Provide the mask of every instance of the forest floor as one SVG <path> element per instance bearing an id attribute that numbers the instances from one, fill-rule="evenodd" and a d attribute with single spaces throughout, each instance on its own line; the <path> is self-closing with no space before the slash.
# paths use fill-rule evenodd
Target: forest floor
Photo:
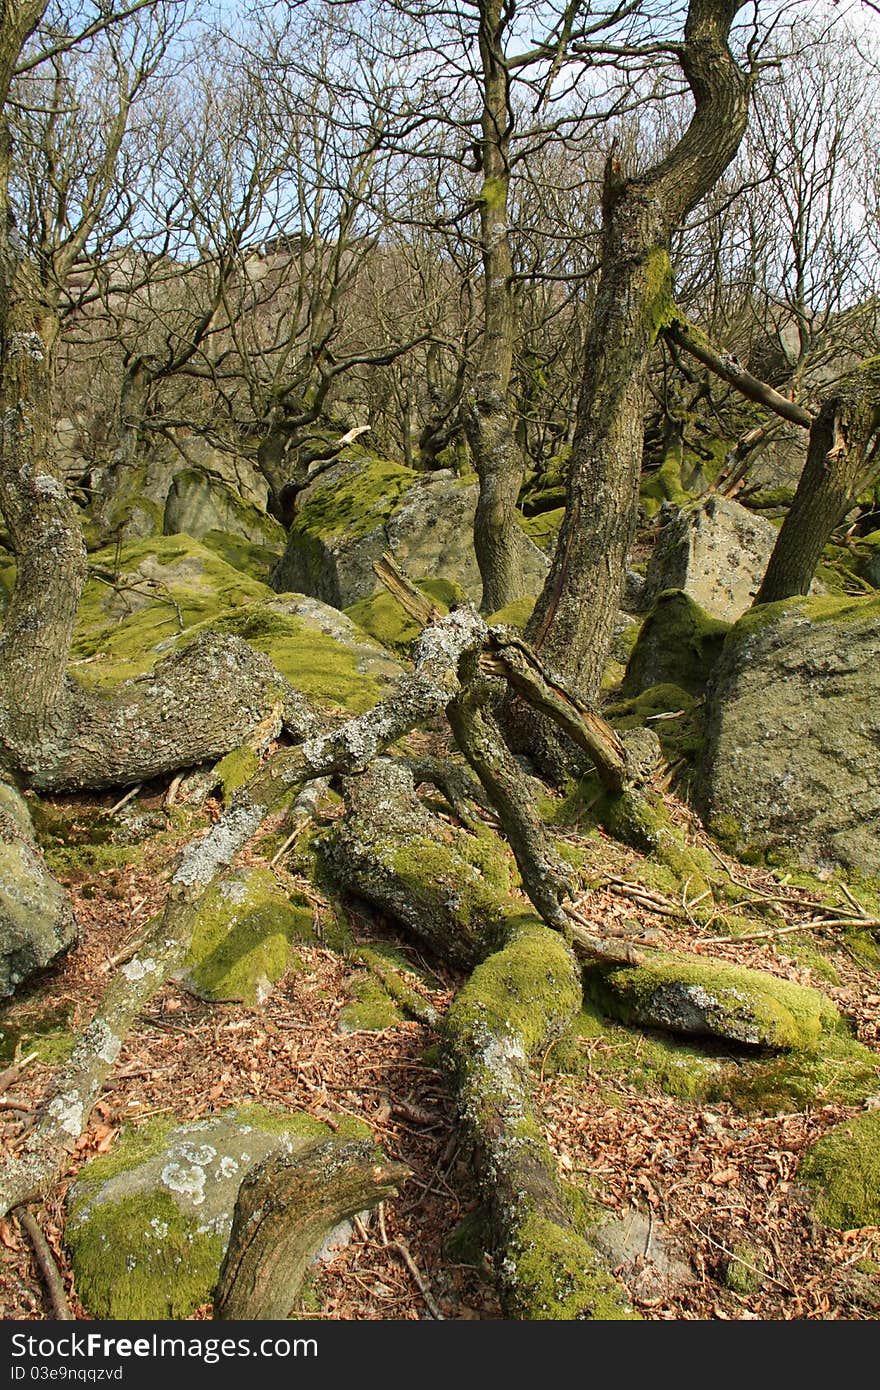
<path id="1" fill-rule="evenodd" d="M 325 1120 L 344 1113 L 366 1121 L 385 1153 L 413 1170 L 397 1198 L 354 1227 L 350 1241 L 314 1268 L 300 1316 L 336 1319 L 495 1319 L 501 1316 L 490 1260 L 479 1245 L 479 1204 L 470 1159 L 458 1140 L 452 1084 L 433 1034 L 423 1023 L 405 1022 L 380 1032 L 337 1033 L 337 1019 L 359 965 L 318 943 L 298 950 L 302 965 L 278 985 L 262 1008 L 207 1003 L 170 983 L 155 997 L 129 1037 L 62 1181 L 30 1208 L 54 1253 L 74 1317 L 92 1316 L 80 1303 L 63 1241 L 65 1192 L 86 1160 L 111 1148 L 122 1126 L 164 1113 L 186 1121 L 253 1101 L 303 1111 Z M 879 1315 L 859 1271 L 880 1260 L 880 1228 L 836 1232 L 817 1223 L 797 1176 L 800 1155 L 819 1135 L 861 1109 L 814 1095 L 809 1104 L 773 1113 L 679 1097 L 613 1063 L 616 1048 L 642 1046 L 611 1023 L 576 1039 L 577 1069 L 559 1066 L 551 1048 L 535 1067 L 535 1100 L 561 1171 L 621 1217 L 630 1234 L 615 1265 L 641 1315 L 649 1319 L 866 1319 Z M 571 829 L 569 839 L 582 839 L 602 881 L 588 892 L 590 918 L 607 934 L 632 918 L 653 944 L 704 953 L 824 989 L 864 1045 L 877 1052 L 880 1094 L 880 992 L 877 975 L 834 929 L 810 928 L 802 937 L 820 948 L 829 968 L 816 970 L 798 956 L 794 934 L 730 942 L 719 933 L 708 948 L 706 927 L 672 899 L 646 884 L 644 857 L 593 831 L 586 837 Z M 50 998 L 72 1030 L 87 1022 L 112 966 L 161 907 L 174 853 L 166 841 L 155 856 L 68 879 L 81 930 L 80 944 L 8 1009 L 4 1026 L 19 1028 L 18 1059 L 29 1055 L 28 1014 Z M 54 1316 L 30 1241 L 14 1214 L 0 1223 L 0 1311 L 5 1319 L 44 1319 Z M 53 1070 L 37 1055 L 0 1094 L 0 1140 L 12 1150 L 21 1140 Z M 441 1013 L 462 981 L 421 955 L 386 922 L 353 913 L 355 939 L 390 941 L 423 971 L 422 992 Z M 808 918 L 807 892 L 727 861 L 745 897 L 776 899 L 776 927 Z M 55 801 L 64 814 L 113 805 L 109 796 Z M 281 862 L 272 869 L 281 885 L 316 891 Z M 145 788 L 141 809 L 162 808 L 165 787 Z M 268 863 L 258 840 L 248 850 L 247 863 Z M 675 813 L 700 834 L 678 803 Z M 208 1305 L 193 1316 L 211 1317 Z"/>

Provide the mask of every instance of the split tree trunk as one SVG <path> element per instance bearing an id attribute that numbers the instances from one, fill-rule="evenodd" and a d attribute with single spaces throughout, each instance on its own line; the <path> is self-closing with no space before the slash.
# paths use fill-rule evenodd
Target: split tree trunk
<path id="1" fill-rule="evenodd" d="M 880 473 L 880 358 L 873 358 L 849 375 L 823 404 L 811 427 L 807 458 L 796 492 L 781 528 L 755 603 L 761 604 L 807 594 L 823 551 L 835 528 L 857 503 L 859 495 Z"/>

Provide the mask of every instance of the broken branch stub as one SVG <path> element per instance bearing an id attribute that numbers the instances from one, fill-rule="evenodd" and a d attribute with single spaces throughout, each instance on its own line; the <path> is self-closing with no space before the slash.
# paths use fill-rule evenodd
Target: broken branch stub
<path id="1" fill-rule="evenodd" d="M 398 1187 L 412 1174 L 404 1164 L 388 1162 L 370 1141 L 335 1139 L 295 1153 L 274 1155 L 258 1165 L 244 1179 L 237 1198 L 231 1235 L 215 1294 L 214 1315 L 216 1319 L 287 1319 L 293 1307 L 310 1261 L 339 1223 L 396 1195 Z"/>

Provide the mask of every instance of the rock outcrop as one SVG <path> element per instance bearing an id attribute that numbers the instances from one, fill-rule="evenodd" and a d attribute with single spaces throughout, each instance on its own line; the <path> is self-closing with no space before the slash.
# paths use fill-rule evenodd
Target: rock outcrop
<path id="1" fill-rule="evenodd" d="M 773 854 L 820 866 L 841 865 L 871 875 L 880 874 L 880 597 L 854 599 L 820 598 L 789 600 L 756 609 L 736 624 L 727 639 L 708 689 L 706 756 L 699 788 L 706 823 L 736 854 Z"/>
<path id="2" fill-rule="evenodd" d="M 734 622 L 750 607 L 761 583 L 778 534 L 776 528 L 764 518 L 756 516 L 737 503 L 718 495 L 712 495 L 700 503 L 675 511 L 660 533 L 648 567 L 641 602 L 645 609 L 665 590 L 679 589 L 684 591 L 711 616 L 729 622 Z"/>
<path id="3" fill-rule="evenodd" d="M 12 787 L 0 782 L 0 997 L 9 997 L 26 978 L 53 961 L 76 940 L 77 930 L 74 916 L 63 889 L 48 872 L 38 849 L 26 803 Z"/>

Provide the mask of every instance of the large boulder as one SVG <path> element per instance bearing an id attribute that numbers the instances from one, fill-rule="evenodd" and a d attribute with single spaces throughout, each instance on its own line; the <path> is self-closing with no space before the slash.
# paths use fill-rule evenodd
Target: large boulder
<path id="1" fill-rule="evenodd" d="M 674 685 L 694 695 L 703 690 L 711 670 L 719 656 L 731 624 L 709 616 L 685 591 L 672 590 L 660 594 L 642 626 L 627 662 L 620 693 L 628 698 L 659 685 Z"/>
<path id="2" fill-rule="evenodd" d="M 703 501 L 674 512 L 661 531 L 647 569 L 646 584 L 641 600 L 644 608 L 649 607 L 661 592 L 672 589 L 683 590 L 711 616 L 729 622 L 735 622 L 751 605 L 765 573 L 778 533 L 770 521 L 753 514 L 737 503 L 719 495 L 712 495 Z"/>
<path id="3" fill-rule="evenodd" d="M 37 847 L 26 803 L 12 787 L 0 782 L 0 997 L 10 996 L 24 980 L 53 961 L 75 941 L 77 934 L 75 919 L 63 889 L 48 872 Z"/>
<path id="4" fill-rule="evenodd" d="M 264 511 L 268 489 L 252 460 L 215 448 L 199 436 L 189 435 L 174 443 L 166 440 L 140 453 L 134 461 L 116 458 L 89 471 L 94 500 L 90 512 L 92 520 L 86 531 L 90 544 L 102 544 L 114 539 L 125 541 L 161 534 L 164 527 L 166 505 L 176 477 L 183 469 L 220 486 L 227 485 L 244 504 Z"/>
<path id="5" fill-rule="evenodd" d="M 174 1127 L 159 1118 L 123 1135 L 111 1153 L 88 1163 L 68 1195 L 65 1239 L 70 1251 L 79 1296 L 92 1316 L 99 1319 L 184 1319 L 211 1299 L 231 1231 L 235 1204 L 243 1179 L 263 1160 L 274 1154 L 292 1154 L 332 1136 L 328 1126 L 306 1114 L 278 1113 L 254 1106 Z M 334 1123 L 334 1131 L 363 1135 L 363 1126 L 342 1119 Z"/>
<path id="6" fill-rule="evenodd" d="M 389 550 L 412 578 L 439 577 L 459 586 L 474 602 L 480 599 L 482 586 L 473 546 L 473 524 L 479 486 L 474 479 L 462 479 L 450 469 L 423 474 L 394 463 L 366 456 L 346 459 L 329 467 L 300 494 L 285 553 L 269 582 L 276 591 L 296 590 L 343 609 L 371 596 L 379 586 L 372 564 Z M 548 568 L 547 556 L 520 530 L 517 534 L 527 592 L 539 592 Z"/>
<path id="7" fill-rule="evenodd" d="M 240 537 L 253 544 L 263 546 L 280 556 L 285 544 L 286 534 L 282 526 L 254 503 L 243 500 L 236 489 L 224 481 L 192 467 L 176 473 L 171 482 L 164 509 L 163 532 L 167 535 L 183 533 L 201 541 L 212 531 Z"/>
<path id="8" fill-rule="evenodd" d="M 699 791 L 706 823 L 733 851 L 743 854 L 791 855 L 818 866 L 842 865 L 869 874 L 880 874 L 880 595 L 857 599 L 811 598 L 785 601 L 756 609 L 735 625 L 727 639 L 707 691 L 707 744 Z"/>

